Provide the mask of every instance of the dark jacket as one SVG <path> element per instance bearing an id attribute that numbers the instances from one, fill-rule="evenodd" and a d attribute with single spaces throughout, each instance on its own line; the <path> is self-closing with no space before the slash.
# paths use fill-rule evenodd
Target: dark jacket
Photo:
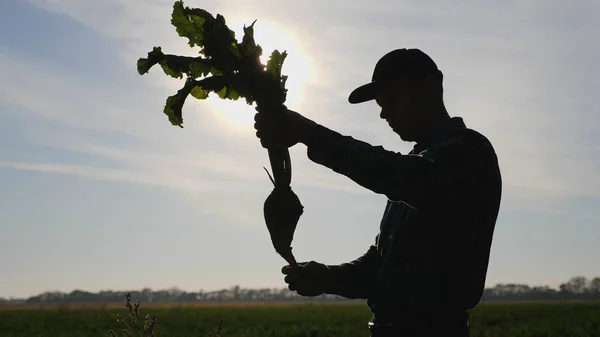
<path id="1" fill-rule="evenodd" d="M 338 281 L 337 295 L 354 299 L 366 299 L 376 319 L 392 321 L 395 312 L 425 308 L 447 310 L 469 310 L 479 303 L 484 290 L 493 233 L 500 205 L 501 191 L 501 176 L 495 151 L 486 137 L 464 125 L 462 118 L 454 117 L 440 125 L 429 136 L 417 143 L 409 154 L 404 155 L 345 136 L 319 125 L 307 146 L 307 154 L 311 160 L 346 176 L 365 188 L 388 198 L 378 234 L 374 243 L 363 256 L 351 262 L 330 267 L 334 270 Z"/>

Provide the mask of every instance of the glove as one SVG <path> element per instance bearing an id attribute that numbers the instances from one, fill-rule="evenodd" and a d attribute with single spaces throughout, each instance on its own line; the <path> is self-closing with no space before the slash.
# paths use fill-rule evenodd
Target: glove
<path id="1" fill-rule="evenodd" d="M 326 293 L 330 294 L 334 293 L 336 282 L 336 278 L 333 270 L 324 264 L 311 261 L 295 264 L 297 265 L 287 265 L 282 268 L 282 272 L 285 276 L 284 280 L 288 285 L 288 290 L 295 291 L 300 295 L 310 297 L 318 296 Z"/>

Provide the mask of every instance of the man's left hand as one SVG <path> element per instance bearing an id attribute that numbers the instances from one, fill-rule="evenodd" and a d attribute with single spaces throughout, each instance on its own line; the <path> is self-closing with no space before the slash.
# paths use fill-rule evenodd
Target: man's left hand
<path id="1" fill-rule="evenodd" d="M 305 144 L 309 138 L 312 131 L 318 124 L 294 111 L 287 109 L 274 113 L 257 113 L 254 118 L 255 122 L 254 127 L 257 130 L 256 135 L 260 140 L 263 147 L 269 149 L 279 149 L 288 148 L 293 146 L 300 142 Z M 257 112 L 260 109 L 256 108 Z"/>
<path id="2" fill-rule="evenodd" d="M 283 279 L 288 285 L 288 289 L 292 291 L 296 291 L 299 295 L 312 297 L 324 294 L 333 294 L 336 290 L 336 276 L 333 270 L 323 263 L 319 263 L 314 261 L 302 262 L 294 266 L 287 265 L 282 268 L 282 273 L 287 276 Z"/>

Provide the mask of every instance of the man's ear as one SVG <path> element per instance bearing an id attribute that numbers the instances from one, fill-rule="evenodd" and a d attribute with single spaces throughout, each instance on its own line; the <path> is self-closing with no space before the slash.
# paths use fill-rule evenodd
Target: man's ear
<path id="1" fill-rule="evenodd" d="M 421 90 L 429 95 L 432 94 L 437 95 L 441 92 L 440 91 L 441 86 L 440 79 L 433 76 L 429 76 L 419 81 L 420 83 L 420 88 Z"/>
<path id="2" fill-rule="evenodd" d="M 423 79 L 422 80 L 422 86 L 428 90 L 433 90 L 437 87 L 438 81 L 431 76 L 428 76 Z"/>
<path id="3" fill-rule="evenodd" d="M 412 90 L 417 89 L 416 86 L 417 85 L 414 80 L 405 78 L 397 78 L 399 79 L 394 79 L 390 84 L 388 94 L 393 96 L 400 92 L 404 93 Z"/>

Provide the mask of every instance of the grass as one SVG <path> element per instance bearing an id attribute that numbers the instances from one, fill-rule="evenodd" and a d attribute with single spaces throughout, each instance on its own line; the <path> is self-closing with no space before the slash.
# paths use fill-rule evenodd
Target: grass
<path id="1" fill-rule="evenodd" d="M 365 304 L 329 303 L 284 303 L 251 305 L 235 303 L 230 306 L 222 305 L 194 306 L 154 305 L 146 307 L 128 299 L 125 307 L 105 309 L 99 306 L 95 308 L 57 308 L 53 310 L 41 309 L 0 310 L 0 336 L 32 336 L 47 337 L 78 336 L 82 337 L 101 336 L 129 336 L 190 337 L 194 336 L 253 337 L 272 336 L 301 337 L 323 337 L 327 336 L 362 337 L 368 336 L 366 325 L 371 316 Z M 526 303 L 483 303 L 471 312 L 472 337 L 600 337 L 600 302 L 558 302 Z"/>

